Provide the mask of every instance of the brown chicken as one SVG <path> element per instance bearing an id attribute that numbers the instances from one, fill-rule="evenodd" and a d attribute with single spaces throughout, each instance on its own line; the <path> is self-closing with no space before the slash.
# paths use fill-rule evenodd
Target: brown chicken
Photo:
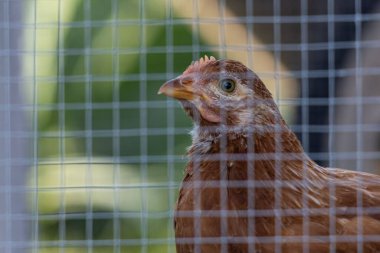
<path id="1" fill-rule="evenodd" d="M 178 253 L 204 253 L 227 252 L 231 253 L 260 252 L 372 252 L 380 252 L 380 176 L 359 172 L 321 167 L 307 156 L 295 134 L 291 131 L 283 119 L 270 93 L 256 74 L 239 62 L 231 60 L 218 60 L 206 56 L 191 64 L 179 77 L 165 83 L 158 92 L 178 99 L 194 122 L 194 128 L 192 132 L 192 144 L 188 151 L 189 160 L 176 206 L 175 221 L 176 244 Z"/>

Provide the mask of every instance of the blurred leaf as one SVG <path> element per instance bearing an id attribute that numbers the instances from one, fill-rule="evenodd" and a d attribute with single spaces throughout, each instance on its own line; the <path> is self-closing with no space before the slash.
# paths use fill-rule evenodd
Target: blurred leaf
<path id="1" fill-rule="evenodd" d="M 172 222 L 167 215 L 162 217 L 162 213 L 168 212 L 174 203 L 169 201 L 169 188 L 149 183 L 139 168 L 128 165 L 115 166 L 106 160 L 96 160 L 97 164 L 88 165 L 79 161 L 75 164 L 59 165 L 40 165 L 38 179 L 31 178 L 30 184 L 32 188 L 36 187 L 33 182 L 38 182 L 38 195 L 33 199 L 38 199 L 38 205 L 34 210 L 38 210 L 41 234 L 39 238 L 42 242 L 46 240 L 59 240 L 63 235 L 67 242 L 74 240 L 113 240 L 116 226 L 118 231 L 118 236 L 122 239 L 136 240 L 145 234 L 150 238 L 164 239 L 172 234 Z M 153 175 L 160 177 L 164 175 L 162 168 L 157 167 L 151 171 L 156 171 Z M 109 252 L 111 247 L 93 247 L 96 252 Z M 167 245 L 162 245 L 155 250 L 163 251 L 167 249 Z M 55 220 L 50 218 L 54 215 L 58 215 Z M 58 216 L 64 212 L 65 216 Z M 141 224 L 147 224 L 143 227 L 144 233 Z M 117 221 L 113 216 L 117 215 Z M 64 231 L 64 235 L 59 231 Z M 51 247 L 49 252 L 53 252 Z"/>
<path id="2" fill-rule="evenodd" d="M 76 160 L 76 164 L 39 165 L 38 189 L 40 189 L 38 198 L 39 202 L 38 210 L 42 213 L 54 213 L 65 207 L 66 212 L 85 211 L 91 206 L 95 210 L 111 210 L 140 212 L 141 211 L 148 212 L 160 210 L 167 210 L 167 200 L 164 200 L 166 193 L 155 190 L 146 189 L 141 185 L 150 182 L 143 178 L 139 167 L 134 167 L 130 165 L 113 165 L 111 160 L 96 160 L 96 164 L 87 165 L 84 161 Z M 143 201 L 150 201 L 154 204 L 147 209 L 143 210 Z M 140 197 L 146 193 L 146 200 Z M 157 199 L 162 200 L 157 202 Z"/>

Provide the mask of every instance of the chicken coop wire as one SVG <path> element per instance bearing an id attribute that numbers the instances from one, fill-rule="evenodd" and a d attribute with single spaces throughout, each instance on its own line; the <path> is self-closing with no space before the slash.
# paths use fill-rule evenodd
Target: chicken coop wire
<path id="1" fill-rule="evenodd" d="M 189 133 L 193 125 L 176 101 L 157 95 L 158 88 L 165 82 L 181 74 L 191 62 L 206 54 L 240 61 L 255 71 L 271 91 L 285 119 L 298 136 L 309 156 L 324 166 L 379 173 L 380 94 L 379 77 L 380 17 L 379 0 L 317 1 L 289 1 L 171 0 L 0 0 L 0 23 L 1 83 L 0 87 L 1 171 L 1 216 L 0 247 L 3 252 L 175 252 L 173 212 L 187 160 L 186 149 L 191 143 Z M 268 241 L 281 241 L 281 227 L 276 227 L 276 236 Z M 306 234 L 303 238 L 305 243 L 314 238 Z M 276 187 L 276 194 L 281 195 L 281 187 Z M 362 243 L 366 239 L 361 236 L 358 241 Z M 331 208 L 331 216 L 337 211 Z"/>

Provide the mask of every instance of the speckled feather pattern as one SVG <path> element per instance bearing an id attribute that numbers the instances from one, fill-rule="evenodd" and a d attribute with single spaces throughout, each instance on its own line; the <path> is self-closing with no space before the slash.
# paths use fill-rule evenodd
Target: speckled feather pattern
<path id="1" fill-rule="evenodd" d="M 224 252 L 235 253 L 258 252 L 334 252 L 357 252 L 357 238 L 364 238 L 362 252 L 369 253 L 380 252 L 380 176 L 347 170 L 326 168 L 319 166 L 306 155 L 298 139 L 285 123 L 270 93 L 257 75 L 240 63 L 232 60 L 218 60 L 206 57 L 192 64 L 180 77 L 192 80 L 192 89 L 208 98 L 197 102 L 181 100 L 186 111 L 194 121 L 194 128 L 192 132 L 192 144 L 188 151 L 189 162 L 186 168 L 175 211 L 175 233 L 178 253 L 200 252 L 205 253 Z M 227 95 L 217 91 L 217 81 L 225 76 L 238 81 L 235 93 Z M 202 117 L 203 108 L 223 116 L 220 122 L 209 122 Z M 196 103 L 208 103 L 200 105 Z M 332 242 L 335 237 L 336 243 Z"/>

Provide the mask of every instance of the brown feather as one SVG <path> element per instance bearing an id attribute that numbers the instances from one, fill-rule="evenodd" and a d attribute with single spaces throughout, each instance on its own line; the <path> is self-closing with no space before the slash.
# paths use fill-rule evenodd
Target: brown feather
<path id="1" fill-rule="evenodd" d="M 306 155 L 298 139 L 286 124 L 266 87 L 256 75 L 242 64 L 231 60 L 218 60 L 206 58 L 199 61 L 190 66 L 179 79 L 185 79 L 191 83 L 195 98 L 202 97 L 206 99 L 187 101 L 182 101 L 185 109 L 195 122 L 193 133 L 193 142 L 188 151 L 189 160 L 175 210 L 175 233 L 178 253 L 201 252 L 207 253 L 220 252 L 240 253 L 251 252 L 276 252 L 280 249 L 284 252 L 358 252 L 358 244 L 365 253 L 380 252 L 380 176 L 359 172 L 337 169 L 324 168 L 319 166 Z M 236 79 L 237 87 L 233 94 L 224 94 L 218 91 L 217 82 L 224 76 Z M 199 111 L 204 107 L 220 115 L 220 122 L 208 122 Z M 182 89 L 181 85 L 173 89 Z M 358 243 L 358 239 L 362 239 L 362 244 Z"/>

